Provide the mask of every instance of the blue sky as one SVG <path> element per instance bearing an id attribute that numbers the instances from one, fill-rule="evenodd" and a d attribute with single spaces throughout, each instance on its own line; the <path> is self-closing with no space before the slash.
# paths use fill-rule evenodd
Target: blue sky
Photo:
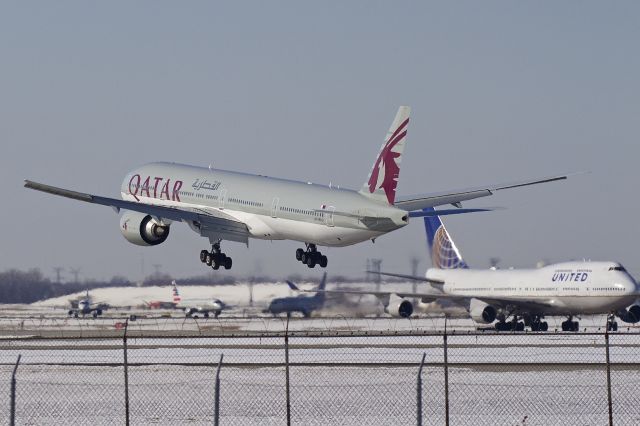
<path id="1" fill-rule="evenodd" d="M 637 161 L 640 108 L 639 5 L 635 2 L 149 2 L 5 2 L 0 5 L 0 174 L 3 197 L 0 269 L 37 266 L 50 275 L 52 266 L 82 267 L 82 275 L 107 278 L 116 273 L 138 278 L 141 257 L 147 265 L 163 264 L 162 270 L 180 276 L 205 272 L 196 255 L 207 243 L 185 227 L 174 227 L 168 243 L 147 250 L 128 244 L 118 232 L 118 217 L 109 209 L 56 198 L 22 189 L 24 178 L 113 197 L 127 171 L 147 161 L 167 160 L 359 188 L 363 183 L 398 105 L 412 105 L 413 111 L 398 189 L 404 195 L 576 171 L 591 171 L 566 182 L 513 191 L 466 205 L 508 207 L 504 211 L 451 218 L 445 222 L 470 265 L 484 268 L 492 255 L 502 258 L 501 266 L 532 266 L 538 259 L 561 260 L 586 258 L 621 261 L 640 274 L 635 247 L 638 237 Z M 367 257 L 384 258 L 383 269 L 405 272 L 413 255 L 424 259 L 419 268 L 427 267 L 423 225 L 418 221 L 371 244 L 328 250 L 331 274 L 360 275 Z M 250 248 L 228 242 L 226 249 L 239 276 L 256 272 L 284 275 L 309 272 L 293 259 L 296 243 L 251 241 Z"/>

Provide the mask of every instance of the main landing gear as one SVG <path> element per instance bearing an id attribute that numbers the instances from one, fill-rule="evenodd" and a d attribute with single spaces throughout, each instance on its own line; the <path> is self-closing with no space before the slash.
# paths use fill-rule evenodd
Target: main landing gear
<path id="1" fill-rule="evenodd" d="M 200 260 L 208 266 L 211 266 L 214 270 L 218 270 L 220 267 L 224 267 L 227 270 L 231 269 L 232 265 L 232 259 L 225 254 L 221 252 L 220 244 L 219 242 L 212 245 L 211 251 L 203 250 L 200 253 Z"/>
<path id="2" fill-rule="evenodd" d="M 532 320 L 530 325 L 531 329 L 531 331 L 548 331 L 548 324 L 546 321 L 542 321 L 543 317 L 541 316 L 534 316 Z"/>
<path id="3" fill-rule="evenodd" d="M 571 331 L 575 332 L 579 331 L 579 322 L 577 321 L 573 321 L 573 317 L 569 315 L 568 319 L 561 324 L 562 330 L 563 331 Z"/>
<path id="4" fill-rule="evenodd" d="M 306 244 L 306 251 L 300 247 L 296 251 L 296 259 L 306 265 L 310 268 L 314 268 L 316 264 L 323 268 L 326 268 L 328 261 L 327 257 L 318 251 L 315 244 Z"/>
<path id="5" fill-rule="evenodd" d="M 532 317 L 526 316 L 523 318 L 519 318 L 518 316 L 514 315 L 512 320 L 508 321 L 506 315 L 498 316 L 498 322 L 495 323 L 495 327 L 496 331 L 524 331 L 526 327 L 530 327 L 532 331 L 548 331 L 548 323 L 542 320 L 544 316 L 538 315 Z M 524 321 L 520 321 L 519 319 L 524 319 Z"/>
<path id="6" fill-rule="evenodd" d="M 496 323 L 495 326 L 496 331 L 524 331 L 525 325 L 523 321 L 518 321 L 518 317 L 515 315 L 511 321 L 506 321 L 506 316 L 501 316 Z"/>
<path id="7" fill-rule="evenodd" d="M 616 321 L 615 320 L 615 316 L 613 315 L 609 315 L 607 321 L 607 331 L 617 331 L 618 329 L 618 325 Z"/>

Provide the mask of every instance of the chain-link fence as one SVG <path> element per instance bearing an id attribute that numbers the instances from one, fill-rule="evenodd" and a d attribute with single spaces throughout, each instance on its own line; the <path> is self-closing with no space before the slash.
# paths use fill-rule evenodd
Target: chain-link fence
<path id="1" fill-rule="evenodd" d="M 385 330 L 379 325 L 368 331 L 341 328 L 200 334 L 196 336 L 128 334 L 125 327 L 118 336 L 51 337 L 8 336 L 0 340 L 0 383 L 5 383 L 0 412 L 0 423 L 31 424 L 287 424 L 384 424 L 459 425 L 640 424 L 640 333 L 551 333 L 437 332 L 418 329 Z"/>

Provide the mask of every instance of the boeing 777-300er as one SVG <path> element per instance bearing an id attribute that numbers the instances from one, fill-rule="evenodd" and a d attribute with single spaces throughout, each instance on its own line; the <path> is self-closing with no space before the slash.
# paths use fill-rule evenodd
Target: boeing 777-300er
<path id="1" fill-rule="evenodd" d="M 222 240 L 248 243 L 249 238 L 268 240 L 294 240 L 305 244 L 305 248 L 297 248 L 295 255 L 297 260 L 312 268 L 317 264 L 326 268 L 328 260 L 316 247 L 321 246 L 338 247 L 351 245 L 375 238 L 408 225 L 409 218 L 433 214 L 420 210 L 429 207 L 451 204 L 457 208 L 439 211 L 440 215 L 466 213 L 487 209 L 461 209 L 461 202 L 490 195 L 500 190 L 565 179 L 567 175 L 500 185 L 490 185 L 467 189 L 410 196 L 396 196 L 400 165 L 406 142 L 410 108 L 400 106 L 367 180 L 359 191 L 302 182 L 236 172 L 164 162 L 146 164 L 127 174 L 120 188 L 122 199 L 110 198 L 63 189 L 27 180 L 25 187 L 81 201 L 109 206 L 121 214 L 120 231 L 129 242 L 142 246 L 155 246 L 167 240 L 172 222 L 184 222 L 196 233 L 209 239 L 211 250 L 200 251 L 200 260 L 215 269 L 232 267 L 232 259 L 221 251 Z"/>
<path id="2" fill-rule="evenodd" d="M 499 331 L 513 330 L 522 331 L 527 326 L 533 331 L 546 331 L 549 325 L 544 319 L 546 315 L 566 316 L 567 320 L 562 323 L 562 331 L 577 331 L 580 324 L 572 319 L 583 315 L 608 314 L 607 329 L 613 331 L 617 330 L 616 316 L 626 323 L 640 322 L 640 287 L 620 263 L 588 261 L 556 263 L 538 269 L 502 270 L 493 268 L 486 270 L 470 269 L 438 216 L 424 216 L 428 244 L 433 267 L 428 269 L 424 277 L 399 274 L 380 273 L 384 275 L 427 282 L 431 287 L 429 292 L 421 293 L 386 292 L 335 290 L 327 292 L 374 294 L 381 300 L 387 312 L 395 316 L 410 317 L 415 307 L 407 298 L 418 298 L 423 303 L 429 303 L 439 299 L 447 299 L 466 308 L 474 321 L 483 324 L 490 324 L 497 320 L 494 327 Z"/>

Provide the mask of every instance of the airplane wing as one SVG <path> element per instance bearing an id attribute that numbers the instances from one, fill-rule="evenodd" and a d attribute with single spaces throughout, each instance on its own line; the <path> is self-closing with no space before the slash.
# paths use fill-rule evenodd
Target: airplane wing
<path id="1" fill-rule="evenodd" d="M 471 200 L 477 198 L 491 196 L 496 191 L 521 187 L 568 179 L 568 175 L 553 176 L 504 184 L 489 185 L 458 190 L 396 197 L 394 206 L 407 211 L 421 210 L 425 208 L 449 204 L 457 205 L 463 201 Z M 438 215 L 442 214 L 437 212 Z"/>
<path id="2" fill-rule="evenodd" d="M 429 301 L 443 298 L 457 300 L 469 299 L 469 296 L 461 296 L 448 294 L 439 292 L 421 293 L 417 293 L 397 291 L 380 291 L 339 289 L 341 290 L 321 290 L 315 289 L 307 290 L 301 289 L 292 282 L 287 280 L 287 284 L 292 290 L 300 292 L 338 294 L 347 294 L 372 295 L 381 298 L 387 298 L 392 295 L 396 295 L 403 298 L 420 298 L 424 300 L 429 299 Z"/>
<path id="3" fill-rule="evenodd" d="M 443 285 L 445 281 L 430 279 L 424 276 L 404 275 L 406 274 L 389 273 L 374 271 L 365 271 L 368 273 L 399 278 L 407 279 L 425 282 L 432 284 L 439 285 Z"/>
<path id="4" fill-rule="evenodd" d="M 458 295 L 443 293 L 439 291 L 425 292 L 382 291 L 339 289 L 341 290 L 305 290 L 298 288 L 292 281 L 286 281 L 289 286 L 292 290 L 300 292 L 338 294 L 372 295 L 376 297 L 384 304 L 388 304 L 390 296 L 395 295 L 402 298 L 414 298 L 419 299 L 424 303 L 429 303 L 438 300 L 446 299 L 457 303 L 468 304 L 471 299 L 474 298 L 497 307 L 504 308 L 513 313 L 522 312 L 545 312 L 549 307 L 539 304 L 529 299 L 505 297 L 488 297 L 480 296 L 472 297 L 464 295 Z"/>
<path id="5" fill-rule="evenodd" d="M 94 195 L 60 188 L 36 182 L 25 180 L 25 187 L 43 192 L 76 200 L 111 207 L 117 212 L 122 209 L 145 213 L 157 218 L 189 223 L 192 228 L 202 236 L 207 237 L 213 242 L 220 240 L 234 241 L 248 244 L 249 231 L 245 223 L 239 221 L 219 211 L 190 210 L 151 204 L 146 204 Z"/>

